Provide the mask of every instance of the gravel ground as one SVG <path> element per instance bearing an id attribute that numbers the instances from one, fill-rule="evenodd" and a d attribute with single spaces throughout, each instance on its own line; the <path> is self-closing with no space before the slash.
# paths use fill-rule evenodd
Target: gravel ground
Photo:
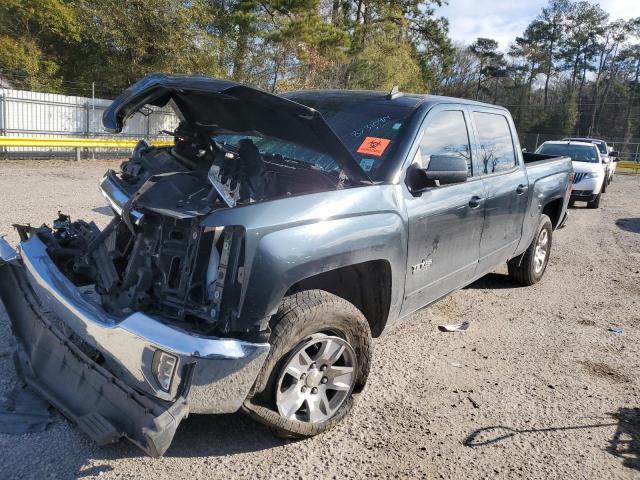
<path id="1" fill-rule="evenodd" d="M 148 458 L 126 442 L 98 449 L 59 414 L 46 432 L 19 436 L 0 435 L 0 476 L 4 478 L 278 478 L 368 478 L 372 477 L 453 478 L 640 478 L 640 178 L 618 176 L 604 197 L 600 210 L 572 209 L 568 227 L 556 233 L 550 263 L 543 281 L 534 287 L 520 288 L 508 281 L 503 268 L 394 327 L 375 342 L 374 361 L 369 383 L 351 415 L 340 426 L 318 437 L 301 441 L 283 441 L 240 414 L 210 417 L 193 415 L 181 425 L 171 448 L 162 459 Z M 113 162 L 30 162 L 0 162 L 0 197 L 5 208 L 0 213 L 0 229 L 12 243 L 17 240 L 10 223 L 51 221 L 58 210 L 105 225 L 110 215 L 96 187 L 99 177 Z M 0 397 L 12 389 L 17 379 L 8 353 L 11 341 L 6 313 L 0 308 Z M 440 333 L 436 325 L 470 320 L 472 326 L 466 333 Z M 624 328 L 623 335 L 607 330 L 613 326 Z"/>

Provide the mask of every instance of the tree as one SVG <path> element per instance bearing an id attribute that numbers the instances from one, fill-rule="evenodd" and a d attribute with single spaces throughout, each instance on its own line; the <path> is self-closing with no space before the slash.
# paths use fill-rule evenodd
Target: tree
<path id="1" fill-rule="evenodd" d="M 593 83 L 593 89 L 590 121 L 588 131 L 588 135 L 593 135 L 596 131 L 596 120 L 599 107 L 600 93 L 601 82 L 607 71 L 615 69 L 614 65 L 614 61 L 617 56 L 621 45 L 626 38 L 628 27 L 627 23 L 621 20 L 619 20 L 611 23 L 607 26 L 605 36 L 600 45 L 598 65 L 596 77 Z M 610 75 L 605 90 L 608 92 L 610 81 L 613 77 Z M 602 96 L 606 99 L 606 94 Z"/>
<path id="2" fill-rule="evenodd" d="M 0 72 L 11 79 L 13 84 L 20 88 L 60 91 L 61 86 L 60 67 L 65 59 L 64 52 L 68 46 L 79 40 L 79 29 L 74 9 L 63 0 L 4 0 L 0 5 Z"/>
<path id="3" fill-rule="evenodd" d="M 541 41 L 545 54 L 543 66 L 545 75 L 544 96 L 544 109 L 546 110 L 548 106 L 548 101 L 549 83 L 555 68 L 555 62 L 559 56 L 560 46 L 563 42 L 566 17 L 570 9 L 570 4 L 568 0 L 550 0 L 548 6 L 543 8 L 541 13 L 538 17 L 536 26 L 539 40 Z"/>
<path id="4" fill-rule="evenodd" d="M 632 129 L 631 115 L 633 108 L 638 106 L 640 103 L 639 93 L 640 95 L 640 17 L 629 22 L 629 26 L 630 34 L 635 37 L 638 43 L 629 46 L 623 55 L 627 62 L 627 67 L 625 70 L 629 84 L 624 121 L 622 137 L 628 142 L 629 134 Z"/>
<path id="5" fill-rule="evenodd" d="M 498 51 L 498 43 L 492 39 L 479 37 L 469 48 L 469 51 L 473 53 L 478 59 L 478 67 L 476 88 L 475 95 L 475 99 L 478 100 L 482 81 L 486 77 L 488 72 L 487 67 L 492 65 L 499 57 L 500 55 Z"/>
<path id="6" fill-rule="evenodd" d="M 583 1 L 574 4 L 570 4 L 566 18 L 566 32 L 564 44 L 561 48 L 560 54 L 565 63 L 564 68 L 571 71 L 570 87 L 574 88 L 581 70 L 589 67 L 596 54 L 598 39 L 603 35 L 609 15 L 598 5 Z"/>

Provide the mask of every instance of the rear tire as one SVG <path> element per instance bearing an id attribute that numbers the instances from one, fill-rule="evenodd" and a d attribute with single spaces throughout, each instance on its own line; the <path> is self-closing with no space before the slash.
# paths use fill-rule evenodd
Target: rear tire
<path id="1" fill-rule="evenodd" d="M 599 207 L 600 202 L 601 198 L 601 193 L 599 193 L 593 201 L 589 202 L 587 202 L 587 207 L 591 209 L 598 209 Z"/>
<path id="2" fill-rule="evenodd" d="M 542 213 L 536 234 L 532 242 L 526 251 L 521 255 L 512 259 L 508 263 L 508 272 L 510 277 L 519 283 L 529 286 L 538 282 L 543 276 L 547 266 L 552 243 L 552 237 L 553 227 L 550 218 L 546 215 Z"/>
<path id="3" fill-rule="evenodd" d="M 244 409 L 250 416 L 273 429 L 277 435 L 288 438 L 301 438 L 317 435 L 338 424 L 349 412 L 353 405 L 353 393 L 361 391 L 366 382 L 370 367 L 371 343 L 371 334 L 369 325 L 363 314 L 352 304 L 341 298 L 321 290 L 309 290 L 286 297 L 271 322 L 272 332 L 270 338 L 271 350 L 248 398 L 244 404 Z M 329 350 L 344 352 L 330 355 Z"/>

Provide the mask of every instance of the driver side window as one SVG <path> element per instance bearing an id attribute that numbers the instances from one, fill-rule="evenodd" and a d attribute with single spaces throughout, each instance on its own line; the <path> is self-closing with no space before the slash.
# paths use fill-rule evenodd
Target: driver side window
<path id="1" fill-rule="evenodd" d="M 447 110 L 436 113 L 429 123 L 423 134 L 420 145 L 420 151 L 422 166 L 426 168 L 432 155 L 455 156 L 464 158 L 467 163 L 468 169 L 468 177 L 472 176 L 472 164 L 471 151 L 468 132 L 464 114 L 461 110 Z"/>

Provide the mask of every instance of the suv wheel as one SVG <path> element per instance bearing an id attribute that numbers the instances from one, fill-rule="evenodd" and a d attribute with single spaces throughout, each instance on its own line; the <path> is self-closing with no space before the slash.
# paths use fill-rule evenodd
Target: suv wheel
<path id="1" fill-rule="evenodd" d="M 244 408 L 252 417 L 274 429 L 277 434 L 288 437 L 307 437 L 321 433 L 339 423 L 353 407 L 353 394 L 363 388 L 368 375 L 371 350 L 371 335 L 368 323 L 361 312 L 353 305 L 341 298 L 320 290 L 310 290 L 286 297 L 272 321 L 271 349 Z"/>
<path id="2" fill-rule="evenodd" d="M 540 220 L 537 233 L 532 242 L 524 254 L 514 258 L 508 262 L 508 270 L 509 276 L 518 282 L 527 285 L 532 285 L 538 282 L 542 278 L 547 266 L 552 243 L 552 235 L 553 227 L 550 219 L 547 215 L 542 214 Z"/>
<path id="3" fill-rule="evenodd" d="M 591 209 L 595 209 L 599 208 L 600 201 L 601 197 L 601 193 L 599 193 L 595 198 L 593 201 L 587 203 L 587 207 Z"/>

